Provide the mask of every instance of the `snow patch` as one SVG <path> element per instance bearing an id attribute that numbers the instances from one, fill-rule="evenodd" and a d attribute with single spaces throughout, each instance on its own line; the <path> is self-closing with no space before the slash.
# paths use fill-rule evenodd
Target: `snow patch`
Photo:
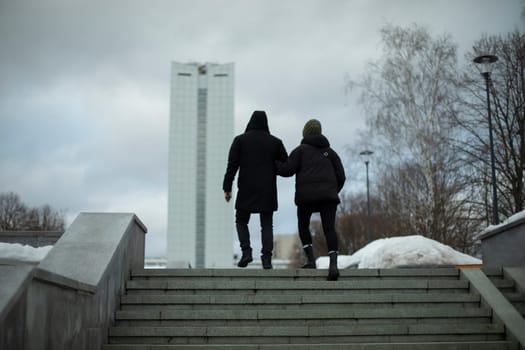
<path id="1" fill-rule="evenodd" d="M 0 243 L 0 262 L 15 262 L 36 263 L 42 260 L 48 253 L 52 249 L 52 245 L 40 247 L 36 248 L 29 245 L 24 245 L 16 243 Z"/>
<path id="2" fill-rule="evenodd" d="M 340 255 L 338 258 L 338 268 L 345 268 L 352 267 L 363 268 L 393 268 L 401 266 L 458 265 L 477 265 L 482 263 L 482 261 L 466 254 L 459 252 L 448 246 L 431 239 L 418 235 L 410 236 L 394 237 L 375 240 L 356 252 L 352 255 Z M 316 262 L 318 268 L 328 268 L 329 262 L 329 257 L 319 257 Z"/>
<path id="3" fill-rule="evenodd" d="M 490 225 L 478 235 L 478 237 L 483 235 L 488 232 L 492 231 L 496 229 L 522 219 L 525 218 L 525 210 L 522 211 L 517 213 L 511 216 L 498 225 Z"/>

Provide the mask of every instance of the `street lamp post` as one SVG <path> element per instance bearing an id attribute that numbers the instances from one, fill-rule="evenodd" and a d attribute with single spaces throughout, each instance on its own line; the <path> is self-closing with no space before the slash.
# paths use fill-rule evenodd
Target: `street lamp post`
<path id="1" fill-rule="evenodd" d="M 366 150 L 359 153 L 359 154 L 363 159 L 365 163 L 366 169 L 366 177 L 367 199 L 367 240 L 369 244 L 371 241 L 371 232 L 370 211 L 370 205 L 369 184 L 369 169 L 368 171 L 369 166 L 370 158 L 373 153 L 373 152 L 369 150 Z"/>
<path id="2" fill-rule="evenodd" d="M 491 162 L 492 189 L 493 195 L 493 217 L 492 224 L 496 225 L 499 224 L 498 208 L 497 193 L 494 150 L 493 135 L 491 116 L 490 93 L 489 88 L 491 79 L 490 79 L 492 64 L 498 60 L 498 57 L 494 55 L 483 55 L 475 58 L 473 62 L 477 64 L 481 67 L 480 72 L 483 77 L 484 77 L 486 85 L 487 105 L 488 113 L 489 135 Z"/>

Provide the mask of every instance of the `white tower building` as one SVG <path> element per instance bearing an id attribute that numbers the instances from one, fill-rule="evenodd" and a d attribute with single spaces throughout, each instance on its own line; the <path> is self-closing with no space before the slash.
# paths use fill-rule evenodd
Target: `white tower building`
<path id="1" fill-rule="evenodd" d="M 228 152 L 233 138 L 234 128 L 234 64 L 214 64 L 182 63 L 172 62 L 171 71 L 170 122 L 169 141 L 167 267 L 220 268 L 233 266 L 233 209 L 232 202 L 226 204 L 222 190 L 223 177 L 226 169 Z"/>

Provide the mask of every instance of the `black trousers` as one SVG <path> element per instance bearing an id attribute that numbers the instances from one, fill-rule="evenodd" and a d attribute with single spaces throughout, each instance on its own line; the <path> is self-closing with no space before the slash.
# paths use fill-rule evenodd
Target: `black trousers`
<path id="1" fill-rule="evenodd" d="M 262 247 L 261 252 L 262 256 L 271 257 L 273 249 L 273 212 L 264 212 L 259 214 L 260 218 Z M 243 251 L 251 249 L 250 236 L 248 225 L 251 216 L 251 212 L 238 209 L 236 211 L 236 227 L 241 249 Z"/>
<path id="2" fill-rule="evenodd" d="M 338 249 L 337 235 L 335 229 L 335 222 L 337 203 L 331 202 L 313 202 L 315 203 L 302 204 L 297 206 L 298 225 L 299 235 L 303 246 L 312 244 L 312 238 L 310 230 L 310 223 L 311 215 L 316 212 L 320 213 L 322 225 L 327 244 L 328 251 L 337 251 Z"/>

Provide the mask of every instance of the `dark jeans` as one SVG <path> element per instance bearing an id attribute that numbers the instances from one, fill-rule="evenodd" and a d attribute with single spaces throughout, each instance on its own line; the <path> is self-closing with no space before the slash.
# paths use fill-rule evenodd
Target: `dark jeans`
<path id="1" fill-rule="evenodd" d="M 312 244 L 312 239 L 310 229 L 310 219 L 312 214 L 316 212 L 320 212 L 322 225 L 327 244 L 328 251 L 337 251 L 338 249 L 337 235 L 335 229 L 335 222 L 337 203 L 329 202 L 317 202 L 315 203 L 311 203 L 298 205 L 297 209 L 298 225 L 299 235 L 303 246 Z"/>
<path id="2" fill-rule="evenodd" d="M 264 212 L 259 214 L 260 218 L 262 247 L 261 252 L 262 256 L 272 257 L 273 247 L 273 212 Z M 243 251 L 247 250 L 251 248 L 250 241 L 250 235 L 248 225 L 251 213 L 248 211 L 238 209 L 236 212 L 236 227 L 241 249 Z"/>

